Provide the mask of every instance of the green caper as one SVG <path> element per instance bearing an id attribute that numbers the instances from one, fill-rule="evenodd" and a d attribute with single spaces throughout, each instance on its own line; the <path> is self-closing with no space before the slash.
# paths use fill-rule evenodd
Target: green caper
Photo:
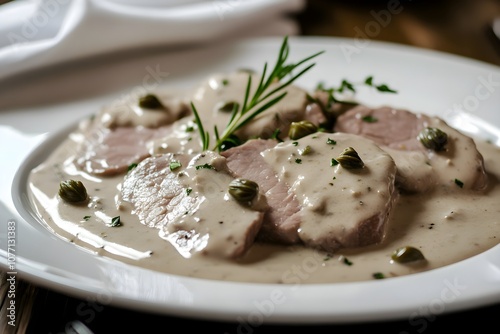
<path id="1" fill-rule="evenodd" d="M 164 107 L 163 105 L 156 95 L 152 94 L 146 94 L 148 95 L 141 96 L 139 99 L 139 105 L 141 108 L 154 109 L 163 109 Z"/>
<path id="2" fill-rule="evenodd" d="M 336 160 L 343 168 L 350 169 L 360 169 L 364 167 L 364 163 L 356 151 L 351 147 L 347 147 L 336 159 Z"/>
<path id="3" fill-rule="evenodd" d="M 87 190 L 81 181 L 70 180 L 60 181 L 60 185 L 58 193 L 60 197 L 65 201 L 71 203 L 80 203 L 86 201 L 88 198 Z"/>
<path id="4" fill-rule="evenodd" d="M 233 101 L 229 101 L 227 102 L 222 102 L 217 106 L 217 110 L 223 112 L 230 113 L 235 109 L 233 108 L 238 107 L 238 103 Z"/>
<path id="5" fill-rule="evenodd" d="M 299 139 L 313 133 L 317 132 L 317 126 L 311 122 L 303 120 L 303 121 L 296 122 L 292 122 L 288 133 L 289 138 L 293 140 Z"/>
<path id="6" fill-rule="evenodd" d="M 431 149 L 435 151 L 440 151 L 444 150 L 444 148 L 447 142 L 448 137 L 446 133 L 441 130 L 437 128 L 425 127 L 419 134 L 417 138 L 426 148 Z"/>
<path id="7" fill-rule="evenodd" d="M 395 262 L 402 263 L 407 263 L 425 260 L 425 258 L 421 251 L 416 248 L 410 246 L 406 246 L 397 249 L 394 251 L 391 257 Z"/>
<path id="8" fill-rule="evenodd" d="M 249 202 L 253 200 L 256 196 L 259 188 L 257 183 L 253 181 L 246 179 L 235 179 L 229 183 L 229 194 L 239 202 Z"/>

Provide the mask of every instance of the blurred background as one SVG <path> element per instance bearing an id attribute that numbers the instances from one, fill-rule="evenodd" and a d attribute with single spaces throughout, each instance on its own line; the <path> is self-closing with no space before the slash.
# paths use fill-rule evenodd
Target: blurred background
<path id="1" fill-rule="evenodd" d="M 304 0 L 305 4 L 303 10 L 292 15 L 299 25 L 301 35 L 309 36 L 313 35 L 355 38 L 368 38 L 372 40 L 393 42 L 447 52 L 495 64 L 500 64 L 500 42 L 493 29 L 495 20 L 500 17 L 500 0 Z M 230 5 L 242 0 L 204 0 L 216 6 Z M 9 2 L 26 0 L 0 0 L 0 5 Z M 500 21 L 496 28 L 500 36 Z M 131 1 L 119 0 L 126 3 Z"/>
<path id="2" fill-rule="evenodd" d="M 500 17 L 500 1 L 496 0 L 402 0 L 398 1 L 352 0 L 348 1 L 334 0 L 308 0 L 306 9 L 298 15 L 302 35 L 313 35 L 336 36 L 354 38 L 363 38 L 363 31 L 370 40 L 386 41 L 410 45 L 447 52 L 495 64 L 500 64 L 500 50 L 498 37 L 493 34 L 493 25 L 496 19 Z M 391 15 L 390 3 L 393 5 Z"/>

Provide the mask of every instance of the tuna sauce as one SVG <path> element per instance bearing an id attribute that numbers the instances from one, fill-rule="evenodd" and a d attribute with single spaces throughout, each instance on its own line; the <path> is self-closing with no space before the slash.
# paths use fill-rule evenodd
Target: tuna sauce
<path id="1" fill-rule="evenodd" d="M 30 192 L 38 213 L 49 230 L 60 237 L 99 256 L 104 256 L 137 266 L 171 274 L 216 280 L 259 283 L 308 284 L 361 281 L 402 276 L 443 267 L 474 256 L 497 245 L 500 240 L 500 169 L 500 149 L 492 143 L 465 135 L 437 117 L 386 106 L 374 107 L 336 101 L 325 88 L 309 92 L 294 84 L 287 86 L 283 97 L 278 79 L 267 87 L 268 100 L 277 99 L 240 126 L 231 127 L 243 106 L 251 104 L 245 93 L 258 90 L 260 76 L 246 71 L 213 74 L 191 90 L 179 93 L 159 90 L 142 97 L 104 108 L 80 123 L 78 127 L 30 176 Z"/>

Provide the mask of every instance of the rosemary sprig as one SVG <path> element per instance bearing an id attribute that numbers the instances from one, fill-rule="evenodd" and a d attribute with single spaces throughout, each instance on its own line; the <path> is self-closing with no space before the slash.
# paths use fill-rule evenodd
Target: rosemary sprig
<path id="1" fill-rule="evenodd" d="M 267 63 L 265 63 L 258 85 L 255 91 L 251 94 L 252 80 L 252 74 L 249 74 L 243 102 L 241 106 L 235 102 L 229 121 L 221 134 L 215 125 L 214 131 L 216 142 L 212 150 L 216 150 L 220 151 L 226 141 L 234 142 L 235 132 L 250 122 L 257 116 L 277 103 L 286 96 L 287 92 L 284 89 L 313 67 L 316 63 L 305 64 L 325 51 L 319 52 L 305 58 L 294 64 L 286 64 L 289 53 L 288 35 L 283 40 L 275 66 L 267 76 Z M 203 150 L 209 149 L 209 133 L 203 128 L 203 124 L 193 103 L 191 105 L 200 134 Z M 281 82 L 287 75 L 291 75 L 288 79 L 271 90 L 270 88 L 273 83 Z M 291 72 L 297 69 L 302 65 L 307 66 L 295 74 Z"/>
<path id="2" fill-rule="evenodd" d="M 192 102 L 191 101 L 191 105 L 195 118 L 195 122 L 197 125 L 202 143 L 202 150 L 204 151 L 208 149 L 210 141 L 210 136 L 208 132 L 204 130 L 203 124 L 196 109 L 196 108 Z"/>

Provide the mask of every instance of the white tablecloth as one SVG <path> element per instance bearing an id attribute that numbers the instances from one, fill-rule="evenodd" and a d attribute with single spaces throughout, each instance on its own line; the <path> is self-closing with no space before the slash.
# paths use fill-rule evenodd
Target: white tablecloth
<path id="1" fill-rule="evenodd" d="M 215 39 L 234 37 L 251 37 L 275 35 L 292 35 L 297 33 L 297 26 L 287 15 L 299 11 L 304 7 L 304 0 L 57 0 L 18 0 L 0 6 L 0 80 L 24 72 L 51 65 L 106 53 L 137 48 L 180 45 L 208 42 Z"/>

